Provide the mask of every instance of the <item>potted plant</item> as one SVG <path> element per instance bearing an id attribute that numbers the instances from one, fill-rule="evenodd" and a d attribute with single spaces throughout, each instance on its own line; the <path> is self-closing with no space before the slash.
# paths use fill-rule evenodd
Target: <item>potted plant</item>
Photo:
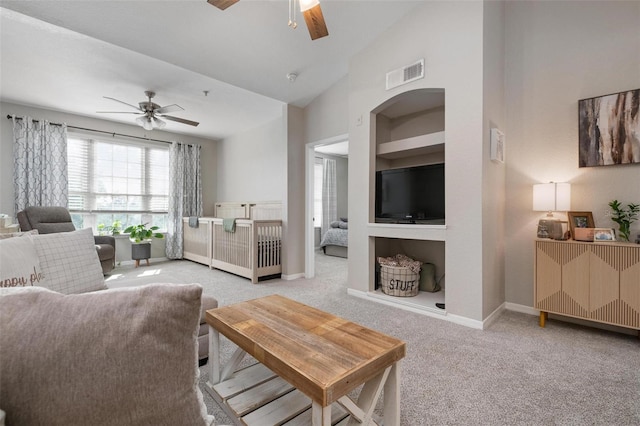
<path id="1" fill-rule="evenodd" d="M 113 235 L 117 235 L 121 234 L 122 224 L 120 220 L 117 220 L 113 222 L 111 226 L 106 226 L 102 223 L 97 226 L 98 231 L 100 236 L 101 235 L 106 235 L 110 234 Z"/>
<path id="2" fill-rule="evenodd" d="M 640 211 L 640 205 L 631 203 L 628 204 L 626 208 L 622 206 L 622 204 L 616 200 L 614 200 L 609 203 L 611 219 L 619 225 L 619 233 L 622 240 L 629 241 L 631 224 L 638 219 L 638 214 Z"/>
<path id="3" fill-rule="evenodd" d="M 162 239 L 165 236 L 161 233 L 155 232 L 160 228 L 157 226 L 148 227 L 146 223 L 144 224 L 132 225 L 126 228 L 124 232 L 129 234 L 129 239 L 132 243 L 132 259 L 136 261 L 136 267 L 139 267 L 140 260 L 145 259 L 148 266 L 151 253 L 151 246 L 150 241 L 154 238 Z"/>

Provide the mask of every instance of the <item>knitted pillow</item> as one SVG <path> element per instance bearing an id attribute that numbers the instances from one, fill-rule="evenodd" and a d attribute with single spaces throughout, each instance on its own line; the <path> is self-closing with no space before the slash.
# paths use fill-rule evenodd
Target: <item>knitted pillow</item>
<path id="1" fill-rule="evenodd" d="M 65 295 L 40 288 L 2 289 L 0 299 L 0 397 L 8 424 L 85 425 L 208 425 L 214 420 L 208 416 L 198 387 L 197 342 L 202 288 L 198 285 L 152 284 L 146 286 L 116 289 L 82 294 Z"/>

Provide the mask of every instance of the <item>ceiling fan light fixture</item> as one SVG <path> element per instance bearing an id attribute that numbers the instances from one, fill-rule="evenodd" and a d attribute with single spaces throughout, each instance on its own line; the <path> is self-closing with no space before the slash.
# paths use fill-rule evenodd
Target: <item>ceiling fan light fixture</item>
<path id="1" fill-rule="evenodd" d="M 166 126 L 166 122 L 155 117 L 153 117 L 153 123 L 158 129 L 162 129 Z"/>
<path id="2" fill-rule="evenodd" d="M 184 124 L 192 126 L 199 126 L 198 122 L 171 116 L 164 114 L 185 110 L 177 104 L 173 104 L 160 107 L 158 104 L 152 102 L 151 99 L 155 96 L 155 92 L 149 91 L 145 91 L 148 100 L 139 103 L 138 107 L 116 99 L 115 98 L 105 97 L 106 98 L 120 103 L 129 106 L 138 112 L 132 112 L 124 111 L 115 113 L 142 114 L 135 119 L 135 122 L 146 130 L 152 130 L 156 128 L 162 129 L 166 126 L 166 122 L 158 117 Z M 205 90 L 205 96 L 209 92 Z"/>
<path id="3" fill-rule="evenodd" d="M 145 116 L 141 116 L 141 117 L 136 118 L 136 123 L 142 127 L 146 130 L 152 130 L 153 128 L 153 123 L 149 117 Z"/>

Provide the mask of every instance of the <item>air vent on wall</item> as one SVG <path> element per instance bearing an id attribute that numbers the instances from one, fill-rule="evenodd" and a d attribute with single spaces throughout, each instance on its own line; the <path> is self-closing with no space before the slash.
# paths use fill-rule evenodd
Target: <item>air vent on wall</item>
<path id="1" fill-rule="evenodd" d="M 412 64 L 389 72 L 386 75 L 386 90 L 388 90 L 424 77 L 424 58 Z"/>

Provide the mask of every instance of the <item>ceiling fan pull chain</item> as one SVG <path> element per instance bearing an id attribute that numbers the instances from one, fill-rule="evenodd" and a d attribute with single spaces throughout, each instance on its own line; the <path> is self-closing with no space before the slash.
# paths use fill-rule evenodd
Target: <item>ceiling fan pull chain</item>
<path id="1" fill-rule="evenodd" d="M 292 29 L 296 29 L 297 27 L 296 16 L 295 18 L 296 12 L 296 6 L 297 0 L 289 0 L 289 17 L 288 26 L 292 28 Z"/>

